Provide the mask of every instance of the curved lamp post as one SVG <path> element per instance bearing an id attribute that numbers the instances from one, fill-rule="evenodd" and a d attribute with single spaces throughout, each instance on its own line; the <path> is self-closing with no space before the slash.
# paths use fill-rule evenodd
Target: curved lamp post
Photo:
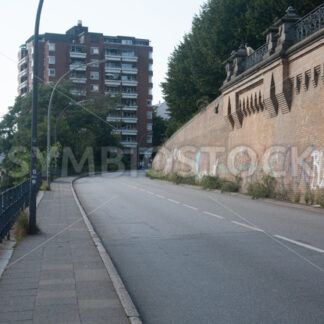
<path id="1" fill-rule="evenodd" d="M 70 70 L 69 70 L 61 76 L 55 84 L 52 90 L 48 107 L 47 128 L 47 162 L 46 169 L 47 179 L 47 183 L 50 184 L 50 160 L 51 162 L 50 152 L 51 138 L 50 140 L 51 128 L 51 110 L 54 94 L 58 86 L 64 79 L 67 76 L 72 72 L 78 70 L 78 68 L 82 67 L 86 67 L 95 64 L 100 64 L 106 62 L 106 59 L 102 60 L 101 60 L 94 62 L 90 62 L 86 64 L 81 64 Z"/>
<path id="2" fill-rule="evenodd" d="M 40 0 L 39 3 L 36 18 L 35 24 L 34 41 L 34 55 L 33 78 L 33 85 L 32 108 L 31 146 L 30 183 L 29 210 L 29 230 L 30 234 L 36 234 L 36 196 L 37 174 L 36 168 L 37 162 L 37 119 L 38 97 L 38 51 L 39 31 L 40 19 L 44 0 Z"/>

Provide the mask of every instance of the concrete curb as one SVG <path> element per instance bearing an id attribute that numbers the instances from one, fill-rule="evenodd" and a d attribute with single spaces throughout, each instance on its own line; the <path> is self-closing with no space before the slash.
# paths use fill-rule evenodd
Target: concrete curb
<path id="1" fill-rule="evenodd" d="M 13 254 L 16 243 L 15 239 L 7 241 L 5 241 L 0 244 L 0 278 L 1 278 Z M 44 196 L 44 191 L 39 191 L 38 195 L 37 196 L 36 206 L 37 208 Z"/>
<path id="2" fill-rule="evenodd" d="M 109 255 L 103 245 L 100 239 L 94 229 L 79 199 L 74 188 L 74 182 L 83 177 L 79 177 L 71 181 L 71 187 L 74 198 L 93 241 L 98 250 L 100 256 L 105 266 L 109 276 L 112 281 L 114 287 L 117 295 L 128 318 L 131 324 L 141 324 L 142 322 L 140 316 L 119 275 Z"/>

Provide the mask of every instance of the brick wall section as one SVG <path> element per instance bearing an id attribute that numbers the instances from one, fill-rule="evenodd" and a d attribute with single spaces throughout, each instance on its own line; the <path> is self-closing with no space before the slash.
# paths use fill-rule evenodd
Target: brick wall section
<path id="1" fill-rule="evenodd" d="M 218 175 L 231 178 L 237 173 L 243 177 L 243 190 L 246 190 L 247 184 L 258 179 L 263 173 L 270 173 L 278 178 L 279 183 L 292 194 L 298 190 L 304 193 L 307 187 L 316 190 L 324 188 L 324 30 L 322 29 L 308 41 L 298 43 L 289 49 L 284 57 L 280 56 L 265 66 L 243 76 L 224 90 L 221 96 L 176 133 L 161 149 L 154 160 L 153 168 L 167 172 L 179 172 L 195 174 L 200 176 L 206 173 L 215 174 L 215 168 Z M 210 151 L 205 158 L 200 151 L 210 145 L 216 147 L 223 147 L 224 154 L 219 153 L 215 163 L 214 153 Z M 219 114 L 215 114 L 214 109 L 217 102 L 220 108 Z M 196 149 L 184 148 L 184 146 L 191 146 Z"/>

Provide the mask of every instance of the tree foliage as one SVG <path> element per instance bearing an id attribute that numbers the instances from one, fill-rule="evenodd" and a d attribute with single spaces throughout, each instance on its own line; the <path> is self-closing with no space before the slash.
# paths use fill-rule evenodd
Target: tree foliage
<path id="1" fill-rule="evenodd" d="M 87 147 L 91 147 L 94 153 L 95 163 L 101 161 L 101 148 L 105 146 L 120 146 L 118 137 L 112 134 L 112 130 L 115 125 L 107 124 L 106 119 L 109 110 L 116 109 L 120 99 L 119 97 L 101 96 L 95 96 L 86 101 L 80 102 L 68 93 L 72 85 L 68 82 L 63 84 L 56 90 L 53 101 L 51 119 L 51 138 L 52 150 L 61 153 L 63 147 L 70 147 L 77 161 L 79 161 Z M 18 182 L 29 176 L 30 147 L 31 139 L 31 119 L 32 93 L 24 97 L 17 97 L 14 105 L 8 109 L 8 113 L 3 118 L 0 123 L 0 152 L 5 154 L 6 158 L 2 164 L 2 168 L 12 173 L 23 174 L 25 175 L 12 180 L 11 184 Z M 39 90 L 38 129 L 38 169 L 40 170 L 46 160 L 47 136 L 47 110 L 52 87 L 47 85 L 40 85 Z M 58 162 L 61 162 L 59 157 Z M 26 166 L 28 169 L 26 173 Z"/>
<path id="2" fill-rule="evenodd" d="M 219 90 L 225 78 L 225 71 L 223 63 L 233 50 L 239 49 L 240 44 L 249 43 L 254 49 L 266 42 L 262 34 L 273 22 L 275 18 L 283 16 L 288 6 L 292 5 L 301 17 L 322 3 L 323 0 L 210 0 L 202 6 L 201 11 L 193 20 L 191 32 L 184 36 L 183 40 L 175 49 L 169 59 L 166 81 L 162 85 L 163 93 L 168 105 L 171 117 L 174 122 L 169 124 L 174 127 L 167 130 L 168 135 L 172 134 L 172 131 L 178 129 L 174 125 L 182 125 L 220 94 Z"/>

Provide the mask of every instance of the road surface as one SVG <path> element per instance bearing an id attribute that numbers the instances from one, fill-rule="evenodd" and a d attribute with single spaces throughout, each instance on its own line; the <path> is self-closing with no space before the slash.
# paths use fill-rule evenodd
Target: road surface
<path id="1" fill-rule="evenodd" d="M 136 176 L 129 174 L 117 177 L 113 174 L 79 179 L 75 185 L 76 191 L 92 222 L 114 262 L 142 318 L 144 323 L 187 323 L 324 323 L 324 214 L 293 207 L 283 207 L 269 202 L 257 201 L 238 196 L 225 195 L 148 179 L 142 174 Z"/>

